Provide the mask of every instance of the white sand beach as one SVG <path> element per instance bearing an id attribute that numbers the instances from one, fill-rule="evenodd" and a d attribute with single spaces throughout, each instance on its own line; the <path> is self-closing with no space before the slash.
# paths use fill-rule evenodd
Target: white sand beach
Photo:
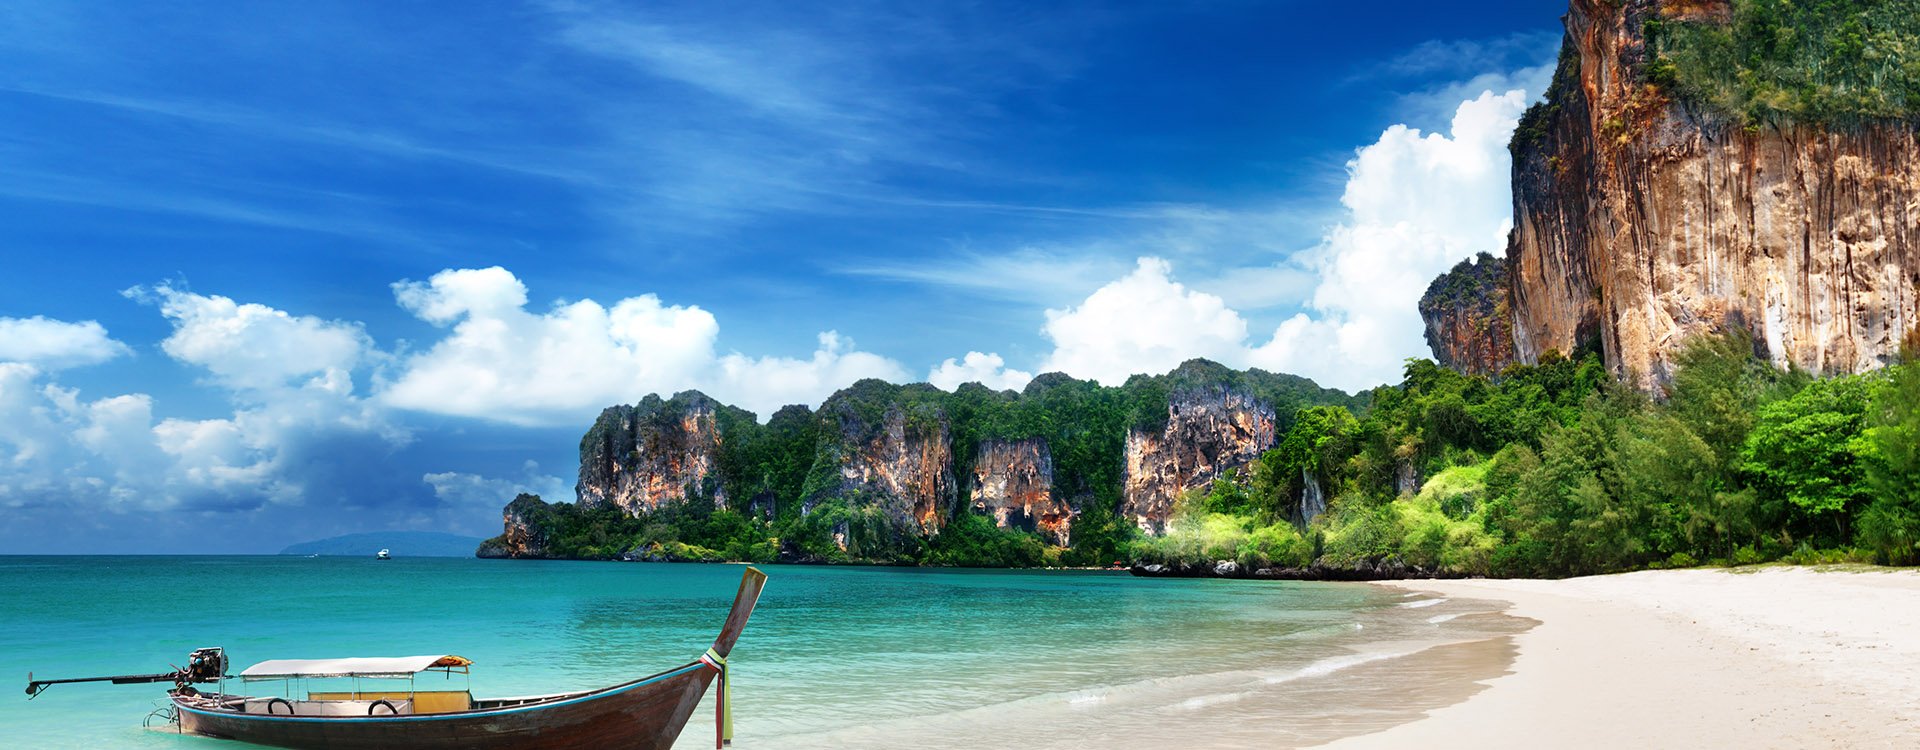
<path id="1" fill-rule="evenodd" d="M 1768 568 L 1738 571 L 1706 570 L 1655 571 L 1554 581 L 1530 580 L 1403 581 L 1380 584 L 1433 594 L 1510 601 L 1509 613 L 1541 622 L 1514 639 L 1519 651 L 1509 674 L 1489 680 L 1485 690 L 1406 725 L 1321 746 L 1333 750 L 1392 748 L 1920 748 L 1920 570 Z"/>

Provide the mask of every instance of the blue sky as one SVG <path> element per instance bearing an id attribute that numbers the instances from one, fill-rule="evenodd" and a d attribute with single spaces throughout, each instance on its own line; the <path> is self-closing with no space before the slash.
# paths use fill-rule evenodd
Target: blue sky
<path id="1" fill-rule="evenodd" d="M 570 499 L 577 437 L 601 406 L 693 386 L 760 412 L 820 398 L 859 377 L 1019 387 L 1031 374 L 1055 369 L 1111 383 L 1194 356 L 1303 374 L 1349 390 L 1392 380 L 1401 358 L 1423 355 L 1413 303 L 1426 278 L 1477 250 L 1498 251 L 1509 208 L 1504 142 L 1521 107 L 1539 94 L 1558 43 L 1560 2 L 1431 4 L 1306 3 L 580 3 L 29 3 L 0 12 L 0 399 L 0 552 L 272 551 L 302 539 L 391 527 L 494 533 L 498 506 L 521 488 Z"/>

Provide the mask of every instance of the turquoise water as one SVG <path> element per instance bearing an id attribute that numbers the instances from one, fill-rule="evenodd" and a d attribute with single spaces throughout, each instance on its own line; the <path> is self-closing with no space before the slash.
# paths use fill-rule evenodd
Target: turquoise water
<path id="1" fill-rule="evenodd" d="M 770 583 L 735 653 L 737 747 L 982 746 L 1155 746 L 1224 723 L 1233 731 L 1207 732 L 1205 744 L 1270 746 L 1392 722 L 1395 713 L 1368 704 L 1387 663 L 1391 680 L 1458 682 L 1449 666 L 1420 656 L 1435 645 L 1485 639 L 1516 630 L 1488 604 L 1424 599 L 1364 585 L 1141 579 L 1114 573 L 768 566 Z M 602 686 L 691 661 L 711 643 L 741 574 L 738 566 L 465 560 L 242 557 L 0 557 L 0 671 L 20 680 L 0 703 L 0 732 L 12 747 L 235 748 L 238 744 L 143 731 L 140 719 L 159 703 L 165 685 L 60 685 L 29 703 L 22 692 L 28 670 L 48 678 L 165 671 L 197 646 L 224 646 L 237 670 L 265 659 L 458 653 L 476 661 L 470 685 L 477 696 L 534 694 Z M 679 746 L 709 747 L 712 709 L 702 706 Z M 277 694 L 276 683 L 255 683 L 256 692 Z"/>

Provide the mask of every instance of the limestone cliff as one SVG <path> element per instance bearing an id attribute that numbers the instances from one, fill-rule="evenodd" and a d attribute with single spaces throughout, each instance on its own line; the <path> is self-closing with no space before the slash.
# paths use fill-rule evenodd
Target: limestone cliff
<path id="1" fill-rule="evenodd" d="M 937 402 L 938 390 L 926 385 L 899 387 L 869 379 L 833 395 L 818 411 L 828 436 L 821 447 L 802 507 L 804 513 L 828 499 L 841 498 L 856 506 L 878 510 L 890 526 L 926 536 L 937 534 L 951 515 L 955 493 L 949 420 Z M 931 392 L 926 399 L 912 398 L 922 390 Z"/>
<path id="2" fill-rule="evenodd" d="M 719 459 L 722 441 L 717 417 L 724 407 L 698 391 L 687 391 L 665 401 L 651 394 L 636 405 L 607 407 L 581 440 L 577 495 L 582 508 L 615 507 L 634 514 L 677 502 L 692 492 L 711 492 L 717 508 L 727 508 L 728 489 L 719 480 Z"/>
<path id="3" fill-rule="evenodd" d="M 1131 428 L 1125 440 L 1124 481 L 1120 513 L 1149 534 L 1163 533 L 1180 493 L 1206 485 L 1233 469 L 1245 467 L 1276 443 L 1276 413 L 1270 404 L 1227 386 L 1173 392 L 1169 398 L 1164 426 Z"/>
<path id="4" fill-rule="evenodd" d="M 483 541 L 476 552 L 476 557 L 485 558 L 539 559 L 549 556 L 545 534 L 547 517 L 552 513 L 552 507 L 537 496 L 523 493 L 514 498 L 503 510 L 503 535 Z"/>
<path id="5" fill-rule="evenodd" d="M 1438 364 L 1469 374 L 1494 374 L 1516 361 L 1505 260 L 1482 252 L 1476 258 L 1463 261 L 1433 282 L 1419 301 L 1418 308 L 1426 325 L 1425 336 Z"/>
<path id="6" fill-rule="evenodd" d="M 1647 388 L 1658 388 L 1671 375 L 1674 352 L 1694 334 L 1737 326 L 1752 332 L 1772 362 L 1823 374 L 1862 371 L 1885 364 L 1920 317 L 1920 145 L 1910 122 L 1869 120 L 1833 126 L 1783 119 L 1750 122 L 1678 96 L 1668 67 L 1653 71 L 1646 30 L 1679 23 L 1724 23 L 1731 14 L 1726 0 L 1576 0 L 1567 16 L 1561 62 L 1546 101 L 1524 116 L 1513 143 L 1515 224 L 1507 252 L 1516 353 L 1523 362 L 1596 345 L 1615 374 Z"/>
<path id="7" fill-rule="evenodd" d="M 1056 499 L 1053 493 L 1054 474 L 1052 457 L 1047 441 L 1039 439 L 1021 440 L 988 440 L 980 444 L 971 472 L 971 503 L 974 510 L 993 517 L 999 527 L 1035 531 L 1056 545 L 1069 545 L 1073 510 L 1064 500 Z"/>
<path id="8" fill-rule="evenodd" d="M 513 502 L 503 516 L 503 533 L 482 547 L 483 556 L 666 559 L 780 559 L 803 562 L 1042 564 L 1042 560 L 1108 563 L 1118 555 L 1116 521 L 1163 532 L 1175 498 L 1259 457 L 1300 406 L 1338 403 L 1357 409 L 1361 400 L 1302 378 L 1193 360 L 1165 375 L 1139 376 L 1116 388 L 1055 373 L 1038 376 L 1019 393 L 966 384 L 949 393 L 925 384 L 899 385 L 867 379 L 835 393 L 816 410 L 786 406 L 761 425 L 751 414 L 691 392 L 606 409 L 582 438 L 576 503 Z M 974 514 L 1039 538 L 987 533 Z M 956 517 L 966 521 L 963 533 L 952 533 Z M 968 508 L 957 508 L 964 486 Z"/>

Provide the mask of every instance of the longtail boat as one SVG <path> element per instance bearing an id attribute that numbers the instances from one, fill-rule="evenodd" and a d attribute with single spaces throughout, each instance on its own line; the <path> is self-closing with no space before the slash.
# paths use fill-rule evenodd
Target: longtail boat
<path id="1" fill-rule="evenodd" d="M 414 690 L 414 676 L 424 673 L 466 673 L 472 661 L 450 654 L 409 657 L 266 661 L 249 667 L 236 677 L 242 681 L 356 678 L 353 691 L 307 692 L 303 700 L 227 693 L 227 657 L 221 648 L 200 648 L 190 655 L 187 666 L 168 673 L 48 680 L 30 680 L 26 693 L 33 698 L 54 684 L 105 681 L 117 684 L 174 682 L 162 715 L 179 732 L 300 750 L 421 749 L 671 748 L 710 685 L 719 684 L 716 706 L 716 748 L 730 744 L 732 734 L 726 661 L 756 603 L 767 576 L 748 567 L 720 635 L 700 658 L 659 673 L 597 690 L 510 698 L 474 699 L 468 691 Z M 393 690 L 361 690 L 358 679 L 407 679 L 407 686 Z M 214 692 L 201 692 L 195 685 L 218 684 Z"/>

